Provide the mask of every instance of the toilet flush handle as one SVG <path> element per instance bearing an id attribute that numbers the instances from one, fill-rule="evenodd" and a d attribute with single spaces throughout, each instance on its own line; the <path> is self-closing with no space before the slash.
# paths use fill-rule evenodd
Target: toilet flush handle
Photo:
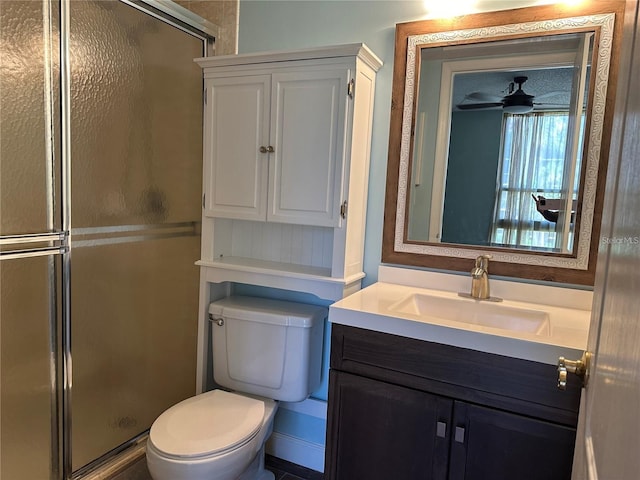
<path id="1" fill-rule="evenodd" d="M 209 314 L 209 321 L 213 323 L 215 323 L 219 326 L 223 326 L 224 324 L 224 318 L 214 317 L 213 314 Z"/>

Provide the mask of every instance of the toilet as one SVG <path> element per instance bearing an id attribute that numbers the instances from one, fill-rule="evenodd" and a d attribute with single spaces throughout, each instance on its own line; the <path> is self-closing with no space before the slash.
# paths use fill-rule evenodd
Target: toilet
<path id="1" fill-rule="evenodd" d="M 209 311 L 214 379 L 219 388 L 189 398 L 171 407 L 159 416 L 151 427 L 147 444 L 147 464 L 153 480 L 273 480 L 275 475 L 264 469 L 264 446 L 273 429 L 273 422 L 279 401 L 296 402 L 304 400 L 320 385 L 324 322 L 327 315 L 327 308 L 298 303 L 245 296 L 231 296 L 210 304 Z"/>

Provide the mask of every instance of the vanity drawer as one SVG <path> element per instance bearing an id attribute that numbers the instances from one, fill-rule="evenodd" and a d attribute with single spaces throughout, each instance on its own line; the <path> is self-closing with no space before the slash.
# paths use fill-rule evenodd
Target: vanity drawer
<path id="1" fill-rule="evenodd" d="M 330 367 L 334 369 L 428 392 L 572 426 L 576 426 L 581 390 L 581 379 L 570 373 L 566 390 L 562 391 L 557 388 L 557 367 L 551 365 L 414 339 L 333 323 Z"/>

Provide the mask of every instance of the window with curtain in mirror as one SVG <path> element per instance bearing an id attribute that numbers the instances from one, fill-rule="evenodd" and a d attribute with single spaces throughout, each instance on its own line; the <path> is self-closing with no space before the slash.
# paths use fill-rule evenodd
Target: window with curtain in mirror
<path id="1" fill-rule="evenodd" d="M 536 112 L 527 114 L 504 114 L 501 153 L 498 172 L 496 201 L 490 241 L 493 245 L 569 252 L 572 248 L 574 232 L 573 219 L 578 194 L 580 165 L 583 145 L 578 145 L 577 155 L 568 155 L 572 150 L 567 142 L 571 119 L 568 112 Z M 584 118 L 582 114 L 579 139 L 583 138 Z M 565 222 L 567 214 L 569 219 Z"/>

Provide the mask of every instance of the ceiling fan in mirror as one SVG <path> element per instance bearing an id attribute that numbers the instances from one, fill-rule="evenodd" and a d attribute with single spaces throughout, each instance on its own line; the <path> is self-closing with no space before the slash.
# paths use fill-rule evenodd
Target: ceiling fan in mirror
<path id="1" fill-rule="evenodd" d="M 546 109 L 552 108 L 563 109 L 567 109 L 569 105 L 562 105 L 536 102 L 536 100 L 552 97 L 564 93 L 559 91 L 549 92 L 538 96 L 528 94 L 523 90 L 522 86 L 529 78 L 525 76 L 516 76 L 509 85 L 508 93 L 502 97 L 487 93 L 481 92 L 474 92 L 466 94 L 462 102 L 455 106 L 461 110 L 474 110 L 501 107 L 505 112 L 515 114 L 521 114 L 528 113 L 537 108 L 542 107 Z"/>

